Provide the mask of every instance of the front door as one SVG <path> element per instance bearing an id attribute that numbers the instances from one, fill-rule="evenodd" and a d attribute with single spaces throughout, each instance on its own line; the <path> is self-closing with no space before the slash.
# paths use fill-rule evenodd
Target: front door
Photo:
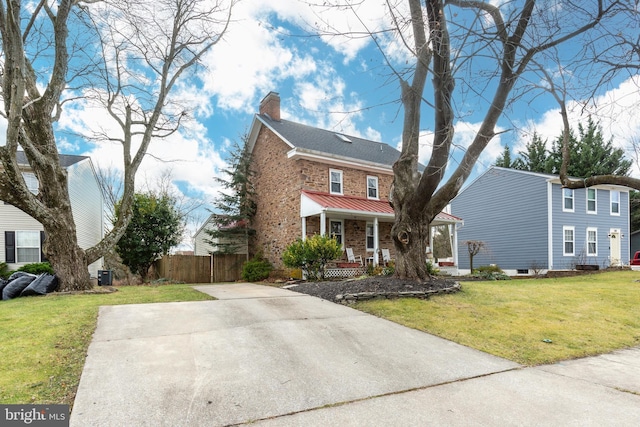
<path id="1" fill-rule="evenodd" d="M 621 266 L 621 234 L 619 229 L 611 229 L 609 234 L 610 244 L 610 266 Z"/>

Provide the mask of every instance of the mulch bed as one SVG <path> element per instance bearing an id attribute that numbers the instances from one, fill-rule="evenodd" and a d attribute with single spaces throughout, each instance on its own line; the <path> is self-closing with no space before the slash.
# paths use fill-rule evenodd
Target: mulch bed
<path id="1" fill-rule="evenodd" d="M 430 295 L 438 293 L 449 293 L 460 290 L 458 283 L 452 280 L 434 277 L 429 282 L 419 282 L 402 279 L 392 276 L 374 276 L 361 279 L 355 279 L 339 281 L 307 282 L 302 282 L 287 288 L 292 291 L 303 293 L 336 302 L 336 296 L 342 296 L 341 302 L 353 302 L 357 300 L 370 299 L 378 297 L 384 298 L 407 297 L 422 297 L 426 298 Z M 344 299 L 346 295 L 356 297 Z"/>

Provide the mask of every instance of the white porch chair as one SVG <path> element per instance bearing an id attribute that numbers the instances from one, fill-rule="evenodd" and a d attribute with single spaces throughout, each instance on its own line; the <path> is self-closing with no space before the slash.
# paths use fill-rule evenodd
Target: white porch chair
<path id="1" fill-rule="evenodd" d="M 354 255 L 353 250 L 352 248 L 346 248 L 346 251 L 348 262 L 359 262 L 360 265 L 363 265 L 363 261 L 361 255 Z"/>
<path id="2" fill-rule="evenodd" d="M 391 257 L 389 249 L 384 249 L 384 247 L 381 251 L 383 259 L 383 263 L 386 265 L 387 263 L 391 261 Z"/>

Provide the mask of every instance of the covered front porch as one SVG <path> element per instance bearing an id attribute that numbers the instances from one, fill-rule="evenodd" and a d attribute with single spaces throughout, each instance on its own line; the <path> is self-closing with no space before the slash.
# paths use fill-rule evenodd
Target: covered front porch
<path id="1" fill-rule="evenodd" d="M 348 262 L 347 249 L 351 249 L 358 265 L 335 267 L 338 271 L 327 272 L 329 277 L 343 277 L 363 274 L 370 263 L 374 267 L 387 265 L 395 260 L 395 250 L 391 230 L 395 216 L 392 208 L 386 200 L 368 199 L 360 197 L 337 195 L 313 191 L 301 190 L 301 220 L 302 238 L 316 234 L 329 234 L 337 239 L 344 249 L 341 261 Z M 453 256 L 447 260 L 447 266 L 437 267 L 455 275 L 457 271 L 457 234 L 456 225 L 462 223 L 462 220 L 442 211 L 430 225 L 432 231 L 439 226 L 446 226 Z M 425 259 L 432 258 L 430 242 Z"/>

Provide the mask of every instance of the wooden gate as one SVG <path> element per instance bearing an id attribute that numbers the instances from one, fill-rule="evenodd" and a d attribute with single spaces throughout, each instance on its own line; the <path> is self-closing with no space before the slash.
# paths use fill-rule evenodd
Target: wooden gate
<path id="1" fill-rule="evenodd" d="M 242 276 L 242 269 L 243 265 L 246 260 L 246 254 L 214 254 L 212 263 L 213 267 L 212 276 L 212 282 L 232 282 L 241 280 Z"/>
<path id="2" fill-rule="evenodd" d="M 242 267 L 246 259 L 246 255 L 217 255 L 210 256 L 178 255 L 171 255 L 165 256 L 156 262 L 155 266 L 158 277 L 169 279 L 175 281 L 187 283 L 201 283 L 232 282 L 241 280 L 242 274 Z"/>

